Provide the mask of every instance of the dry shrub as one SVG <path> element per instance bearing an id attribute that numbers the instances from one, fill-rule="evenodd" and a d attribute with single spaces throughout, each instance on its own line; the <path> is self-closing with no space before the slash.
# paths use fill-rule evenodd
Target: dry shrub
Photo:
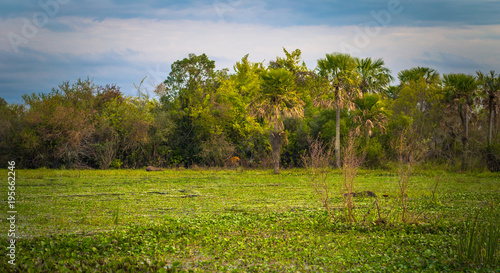
<path id="1" fill-rule="evenodd" d="M 411 184 L 410 180 L 414 166 L 422 159 L 427 151 L 427 146 L 425 142 L 417 139 L 416 134 L 413 129 L 408 129 L 402 132 L 394 145 L 396 148 L 398 159 L 398 174 L 399 178 L 398 182 L 400 191 L 402 215 L 401 220 L 406 223 L 408 219 L 407 198 L 407 192 Z"/>
<path id="2" fill-rule="evenodd" d="M 333 139 L 329 145 L 324 144 L 320 139 L 312 139 L 308 137 L 309 149 L 309 154 L 302 156 L 302 160 L 311 177 L 311 183 L 321 202 L 333 219 L 335 217 L 330 203 L 332 196 L 331 184 L 328 179 L 328 175 L 334 159 L 334 144 Z M 359 168 L 362 164 L 365 152 L 358 149 L 360 140 L 358 132 L 351 131 L 342 154 L 343 164 L 341 168 L 343 176 L 341 187 L 341 193 L 344 198 L 344 207 L 345 219 L 350 222 L 355 222 L 354 209 L 354 180 L 357 174 Z"/>
<path id="3" fill-rule="evenodd" d="M 364 150 L 359 152 L 360 143 L 359 132 L 354 131 L 350 131 L 346 144 L 342 153 L 343 162 L 342 167 L 343 180 L 342 187 L 342 191 L 344 198 L 344 209 L 345 219 L 350 222 L 355 222 L 356 220 L 354 214 L 354 202 L 353 198 L 355 178 L 359 169 L 363 162 L 364 156 Z"/>
<path id="4" fill-rule="evenodd" d="M 309 154 L 304 154 L 302 157 L 302 161 L 305 167 L 308 171 L 311 177 L 311 183 L 322 204 L 330 215 L 334 218 L 333 212 L 330 206 L 330 202 L 331 194 L 328 179 L 329 168 L 332 164 L 334 152 L 333 147 L 333 141 L 328 145 L 324 144 L 319 138 L 314 139 L 308 136 L 307 140 L 309 145 Z"/>

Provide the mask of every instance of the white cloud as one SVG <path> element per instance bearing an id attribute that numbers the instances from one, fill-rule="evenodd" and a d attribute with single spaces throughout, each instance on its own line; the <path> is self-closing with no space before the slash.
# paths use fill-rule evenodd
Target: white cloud
<path id="1" fill-rule="evenodd" d="M 230 68 L 246 54 L 250 53 L 250 60 L 256 62 L 266 60 L 266 64 L 277 56 L 283 56 L 282 47 L 292 50 L 298 48 L 302 50 L 304 60 L 311 69 L 316 66 L 316 60 L 328 53 L 342 50 L 342 43 L 354 45 L 363 30 L 363 26 L 294 26 L 282 27 L 254 24 L 241 24 L 222 21 L 164 20 L 135 18 L 131 19 L 110 18 L 99 21 L 81 17 L 61 17 L 53 19 L 68 26 L 71 31 L 53 31 L 47 28 L 39 29 L 37 35 L 29 40 L 25 47 L 33 52 L 75 60 L 85 59 L 86 63 L 100 63 L 102 56 L 111 55 L 110 62 L 121 58 L 124 64 L 130 64 L 132 67 L 121 67 L 115 72 L 121 74 L 113 79 L 113 72 L 107 67 L 117 67 L 112 63 L 102 63 L 102 68 L 93 72 L 105 74 L 110 83 L 116 83 L 123 87 L 130 86 L 148 74 L 148 68 L 155 70 L 160 65 L 159 70 L 168 74 L 170 64 L 177 60 L 184 58 L 190 53 L 200 54 L 205 53 L 212 59 L 216 60 L 218 68 Z M 460 27 L 389 27 L 381 28 L 377 36 L 372 36 L 356 55 L 362 57 L 384 58 L 388 67 L 396 74 L 399 70 L 417 66 L 432 66 L 442 73 L 447 73 L 454 69 L 466 69 L 452 66 L 466 62 L 478 64 L 482 67 L 471 67 L 469 71 L 452 71 L 470 73 L 478 69 L 493 69 L 500 70 L 500 49 L 499 45 L 500 26 L 494 25 Z M 13 52 L 6 35 L 12 31 L 21 35 L 21 21 L 17 19 L 0 20 L 0 51 Z M 76 77 L 85 77 L 81 69 L 73 71 Z M 61 76 L 55 74 L 47 77 L 56 78 Z M 128 82 L 121 82 L 125 79 L 133 78 Z M 69 79 L 61 78 L 60 82 Z"/>
<path id="2" fill-rule="evenodd" d="M 189 53 L 206 53 L 214 59 L 231 60 L 226 66 L 231 66 L 245 54 L 250 53 L 253 60 L 269 60 L 282 53 L 283 46 L 289 49 L 300 48 L 308 61 L 313 61 L 327 53 L 341 50 L 342 42 L 355 46 L 360 35 L 358 30 L 365 30 L 362 26 L 299 26 L 279 27 L 221 22 L 179 20 L 175 21 L 138 19 L 107 19 L 100 21 L 77 17 L 63 17 L 58 20 L 72 28 L 73 32 L 54 32 L 48 29 L 40 29 L 36 37 L 29 40 L 27 47 L 34 50 L 57 55 L 69 55 L 100 54 L 112 51 L 132 61 L 141 62 L 171 62 L 185 57 Z M 429 27 L 425 28 L 391 27 L 381 28 L 379 35 L 369 38 L 369 42 L 358 47 L 359 55 L 400 59 L 408 61 L 412 58 L 418 58 L 423 52 L 442 51 L 470 57 L 479 63 L 498 65 L 500 26 L 473 26 L 456 28 L 448 27 Z M 9 19 L 1 22 L 0 34 L 3 38 L 21 22 L 17 19 Z M 0 48 L 4 50 L 11 50 L 7 39 L 1 39 Z"/>

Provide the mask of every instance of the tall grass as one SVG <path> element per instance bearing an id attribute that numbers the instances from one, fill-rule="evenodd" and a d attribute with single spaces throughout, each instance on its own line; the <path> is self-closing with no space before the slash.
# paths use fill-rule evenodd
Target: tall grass
<path id="1" fill-rule="evenodd" d="M 487 208 L 483 208 L 477 211 L 466 219 L 459 234 L 459 241 L 457 247 L 458 260 L 463 263 L 467 263 L 473 265 L 481 265 L 496 266 L 500 265 L 500 209 L 491 202 Z"/>

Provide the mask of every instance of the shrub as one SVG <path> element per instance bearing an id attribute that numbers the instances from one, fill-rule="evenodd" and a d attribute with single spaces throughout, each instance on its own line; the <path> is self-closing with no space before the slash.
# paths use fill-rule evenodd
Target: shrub
<path id="1" fill-rule="evenodd" d="M 311 183 L 319 199 L 326 210 L 333 219 L 335 216 L 330 204 L 330 200 L 333 194 L 328 177 L 329 173 L 329 168 L 331 167 L 334 153 L 333 146 L 333 138 L 330 145 L 325 144 L 318 138 L 314 139 L 309 136 L 307 139 L 309 144 L 308 154 L 304 153 L 302 156 L 302 161 L 305 168 L 307 169 L 311 179 Z"/>
<path id="2" fill-rule="evenodd" d="M 365 166 L 369 168 L 376 168 L 382 166 L 385 157 L 385 153 L 383 148 L 381 144 L 376 139 L 372 139 L 374 140 L 371 140 L 366 148 L 366 155 L 364 163 Z"/>
<path id="3" fill-rule="evenodd" d="M 123 162 L 119 159 L 115 159 L 111 162 L 110 167 L 111 168 L 116 169 L 120 169 L 120 168 L 123 164 Z"/>

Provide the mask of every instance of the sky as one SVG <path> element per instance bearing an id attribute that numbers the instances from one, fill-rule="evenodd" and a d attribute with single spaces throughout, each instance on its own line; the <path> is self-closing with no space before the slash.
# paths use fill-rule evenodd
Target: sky
<path id="1" fill-rule="evenodd" d="M 500 0 L 362 0 L 340 1 L 313 0 L 309 1 L 283 0 L 266 1 L 258 0 L 163 1 L 155 0 L 135 1 L 127 0 L 1 0 L 0 5 L 0 96 L 10 103 L 23 103 L 22 95 L 49 91 L 66 81 L 72 82 L 89 77 L 96 85 L 117 84 L 126 95 L 137 95 L 136 86 L 145 78 L 142 88 L 151 91 L 168 77 L 172 63 L 187 57 L 191 52 L 198 55 L 203 53 L 216 62 L 217 69 L 228 68 L 232 74 L 234 64 L 248 53 L 250 61 L 267 63 L 279 56 L 284 57 L 283 47 L 290 52 L 299 48 L 308 69 L 315 69 L 318 60 L 328 53 L 340 52 L 363 58 L 382 58 L 395 77 L 400 70 L 421 66 L 432 67 L 440 73 L 464 73 L 473 74 L 477 71 L 500 70 Z"/>

